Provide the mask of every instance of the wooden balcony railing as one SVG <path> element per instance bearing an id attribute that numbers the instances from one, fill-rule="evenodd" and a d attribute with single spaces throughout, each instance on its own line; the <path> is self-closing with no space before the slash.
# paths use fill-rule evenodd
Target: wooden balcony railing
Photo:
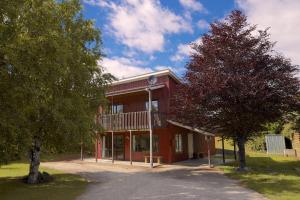
<path id="1" fill-rule="evenodd" d="M 110 114 L 106 114 L 99 116 L 98 121 L 103 128 L 107 131 L 116 131 L 137 130 L 148 130 L 149 128 L 148 115 L 148 111 L 141 111 L 139 112 L 130 112 L 126 113 Z M 166 115 L 163 113 L 157 112 L 153 112 L 151 113 L 152 121 L 152 127 L 155 128 L 162 128 L 166 126 Z"/>

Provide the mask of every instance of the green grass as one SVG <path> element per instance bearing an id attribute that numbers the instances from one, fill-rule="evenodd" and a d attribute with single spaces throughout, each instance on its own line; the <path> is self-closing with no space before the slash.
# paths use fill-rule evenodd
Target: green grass
<path id="1" fill-rule="evenodd" d="M 247 166 L 249 167 L 249 171 L 240 173 L 236 171 L 237 163 L 232 163 L 225 166 L 221 167 L 224 171 L 226 175 L 232 178 L 240 180 L 241 184 L 262 194 L 272 200 L 300 200 L 300 161 L 294 158 L 289 158 L 281 156 L 269 156 L 264 153 L 256 153 L 250 152 L 247 156 Z"/>
<path id="2" fill-rule="evenodd" d="M 35 185 L 29 185 L 22 182 L 21 179 L 24 176 L 28 174 L 28 169 L 29 165 L 24 163 L 11 163 L 13 164 L 4 165 L 0 167 L 0 194 L 1 200 L 11 200 L 15 199 L 30 200 L 39 200 L 41 199 L 46 200 L 50 199 L 61 200 L 70 200 L 74 199 L 84 191 L 88 183 L 85 179 L 77 175 L 67 174 L 60 171 L 49 169 L 41 168 L 40 171 L 45 171 L 51 174 L 54 178 L 53 182 Z"/>
<path id="3" fill-rule="evenodd" d="M 271 200 L 300 200 L 300 161 L 295 158 L 291 158 L 280 156 L 271 156 L 261 152 L 250 152 L 246 145 L 247 152 L 247 156 L 246 160 L 249 171 L 241 173 L 236 171 L 238 164 L 237 162 L 228 164 L 219 168 L 224 170 L 225 174 L 231 178 L 240 180 L 242 185 L 254 190 L 262 194 L 267 197 Z M 227 153 L 226 158 L 232 158 L 233 146 L 231 141 L 225 140 L 224 145 L 225 152 Z M 216 138 L 216 148 L 221 150 L 222 144 L 220 138 Z"/>
<path id="4" fill-rule="evenodd" d="M 225 159 L 234 159 L 234 151 L 233 142 L 230 140 L 224 140 Z M 215 140 L 215 147 L 217 151 L 217 152 L 218 155 L 213 156 L 217 159 L 222 159 L 222 142 L 221 137 L 216 137 Z"/>
<path id="5" fill-rule="evenodd" d="M 230 140 L 226 140 L 225 138 L 224 143 L 224 149 L 227 150 L 232 150 L 232 152 L 234 148 L 233 147 L 233 142 Z M 220 149 L 221 151 L 222 147 L 222 142 L 221 137 L 215 137 L 215 147 L 216 149 Z"/>

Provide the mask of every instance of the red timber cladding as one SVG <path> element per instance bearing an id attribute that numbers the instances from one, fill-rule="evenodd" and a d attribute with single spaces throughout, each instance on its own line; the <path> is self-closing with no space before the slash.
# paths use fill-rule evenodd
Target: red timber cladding
<path id="1" fill-rule="evenodd" d="M 130 112 L 145 111 L 145 102 L 148 101 L 148 93 L 147 91 L 144 91 L 140 92 L 111 97 L 109 99 L 112 104 L 123 104 L 123 112 L 125 113 Z M 157 89 L 152 92 L 152 100 L 158 100 L 159 102 L 159 111 L 164 113 L 168 111 L 168 101 L 167 90 L 169 90 L 165 87 L 163 88 Z"/>
<path id="2" fill-rule="evenodd" d="M 171 125 L 166 128 L 162 129 L 155 129 L 153 132 L 154 135 L 159 135 L 159 152 L 152 153 L 153 155 L 162 156 L 162 162 L 166 163 L 170 163 L 184 160 L 188 159 L 188 135 L 189 131 L 185 129 Z M 194 132 L 194 136 L 197 136 L 197 139 L 194 138 L 195 148 L 199 148 L 194 152 L 202 152 L 207 157 L 207 143 L 204 135 L 201 135 Z M 125 143 L 124 145 L 125 155 L 125 160 L 130 161 L 130 145 L 129 132 L 120 132 L 118 133 L 114 133 L 114 135 L 123 135 Z M 182 134 L 183 144 L 183 151 L 179 153 L 175 151 L 175 134 Z M 150 154 L 145 152 L 132 152 L 132 161 L 144 161 L 144 156 Z M 215 144 L 213 138 L 210 145 L 211 150 L 211 154 L 215 154 Z M 101 158 L 102 154 L 101 153 L 101 141 L 98 144 L 98 158 Z M 132 132 L 132 134 L 149 134 L 149 132 L 145 131 L 143 132 Z"/>
<path id="3" fill-rule="evenodd" d="M 142 91 L 140 92 L 139 92 L 127 94 L 111 97 L 109 97 L 110 102 L 114 104 L 123 104 L 124 113 L 129 112 L 144 111 L 145 109 L 145 102 L 148 101 L 148 92 L 146 91 Z M 160 85 L 164 83 L 165 87 L 158 89 L 154 90 L 152 93 L 152 100 L 158 100 L 159 102 L 159 111 L 165 113 L 169 112 L 169 99 L 170 95 L 169 88 L 169 79 L 171 79 L 167 76 L 160 76 L 162 77 L 158 77 L 158 81 L 156 85 Z M 137 81 L 130 83 L 126 83 L 118 85 L 113 86 L 110 92 L 113 91 L 118 91 L 130 89 L 137 87 L 147 86 L 148 85 L 147 80 L 140 80 L 142 81 Z"/>
<path id="4" fill-rule="evenodd" d="M 117 92 L 119 91 L 132 89 L 142 87 L 147 87 L 148 85 L 147 79 L 143 80 L 141 80 L 125 83 L 123 83 L 116 85 L 111 86 L 109 90 L 109 93 L 113 92 Z M 157 77 L 157 85 L 164 84 L 167 82 L 168 82 L 168 77 L 166 74 L 165 76 L 161 76 Z"/>
<path id="5" fill-rule="evenodd" d="M 97 155 L 100 160 L 102 157 L 102 149 L 101 140 L 101 136 L 100 139 L 96 139 L 95 150 L 96 153 L 95 158 L 97 158 Z"/>
<path id="6" fill-rule="evenodd" d="M 154 129 L 153 134 L 159 135 L 159 152 L 152 154 L 162 156 L 163 163 L 170 163 L 188 159 L 188 134 L 190 131 L 182 128 L 171 125 L 170 124 L 167 128 Z M 170 98 L 176 91 L 176 86 L 178 83 L 170 77 L 166 75 L 164 76 L 158 77 L 157 85 L 165 84 L 165 87 L 153 91 L 152 96 L 152 100 L 159 100 L 159 111 L 165 113 L 169 113 L 170 102 Z M 148 94 L 145 90 L 141 92 L 127 94 L 111 97 L 108 99 L 114 104 L 123 104 L 124 108 L 124 112 L 132 112 L 141 111 L 145 110 L 145 102 L 148 101 Z M 112 87 L 109 92 L 114 92 L 136 88 L 141 87 L 146 87 L 148 85 L 147 80 L 141 80 L 133 82 L 121 84 L 113 86 Z M 197 143 L 194 148 L 194 152 L 201 152 L 205 155 L 207 155 L 207 143 L 205 140 L 205 136 L 195 133 L 194 134 L 194 144 Z M 129 141 L 129 132 L 120 132 L 118 133 L 114 133 L 115 135 L 120 134 L 125 137 L 124 151 L 125 149 L 125 160 L 130 160 Z M 183 144 L 183 150 L 181 153 L 175 152 L 175 134 L 182 134 Z M 132 152 L 132 157 L 133 161 L 144 161 L 144 155 L 149 155 L 144 152 Z M 98 144 L 98 158 L 101 158 L 102 154 L 101 145 L 101 140 Z M 211 140 L 211 153 L 214 154 L 215 152 L 215 145 L 214 140 Z M 132 132 L 132 134 L 149 134 L 149 132 L 145 131 L 143 132 Z"/>
<path id="7" fill-rule="evenodd" d="M 172 95 L 174 95 L 176 92 L 176 88 L 178 84 L 175 80 L 169 77 L 168 86 L 169 90 L 167 91 L 169 92 L 168 97 L 169 95 L 168 102 L 168 113 L 170 110 L 171 99 Z"/>
<path id="8" fill-rule="evenodd" d="M 169 142 L 171 138 L 170 137 L 169 139 L 170 135 L 165 133 L 167 133 L 167 130 L 165 129 L 155 129 L 153 132 L 154 135 L 159 135 L 159 152 L 153 152 L 153 155 L 156 156 L 162 156 L 162 162 L 169 163 L 171 158 L 169 158 L 171 148 L 170 150 L 170 147 Z M 132 160 L 135 161 L 144 161 L 144 156 L 150 154 L 147 152 L 132 152 Z M 125 160 L 130 160 L 130 146 L 129 148 L 130 142 L 129 137 L 129 133 L 127 133 L 127 139 L 125 139 Z M 149 134 L 149 132 L 145 131 L 143 132 L 133 132 L 133 134 Z"/>
<path id="9" fill-rule="evenodd" d="M 155 129 L 153 132 L 154 135 L 159 135 L 159 152 L 154 152 L 153 155 L 156 156 L 162 156 L 162 162 L 167 163 L 171 163 L 173 159 L 171 155 L 172 155 L 172 143 L 171 145 L 172 140 L 171 135 L 167 128 L 163 129 Z M 117 132 L 119 133 L 114 133 L 114 135 L 123 135 L 125 140 L 124 141 L 125 160 L 129 161 L 130 159 L 130 145 L 129 132 Z M 132 160 L 135 161 L 144 161 L 144 157 L 145 155 L 149 155 L 149 153 L 145 152 L 132 152 Z M 99 141 L 98 144 L 98 158 L 102 159 L 102 148 L 101 141 Z M 132 132 L 132 135 L 137 134 L 148 134 L 150 133 L 146 131 L 140 132 Z"/>

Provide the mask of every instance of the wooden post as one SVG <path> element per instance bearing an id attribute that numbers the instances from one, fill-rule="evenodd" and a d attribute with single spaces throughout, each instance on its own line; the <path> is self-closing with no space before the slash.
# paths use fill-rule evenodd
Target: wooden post
<path id="1" fill-rule="evenodd" d="M 113 135 L 114 137 L 114 133 L 112 130 L 112 149 L 111 147 L 112 151 L 112 163 L 114 163 L 114 139 Z"/>
<path id="2" fill-rule="evenodd" d="M 129 130 L 130 134 L 130 163 L 132 166 L 132 132 L 133 131 Z"/>
<path id="3" fill-rule="evenodd" d="M 81 142 L 81 160 L 83 160 L 83 142 Z"/>
<path id="4" fill-rule="evenodd" d="M 98 161 L 98 147 L 99 143 L 98 136 L 96 136 L 96 149 L 95 147 L 96 150 L 95 157 L 96 155 L 95 160 L 97 163 Z"/>
<path id="5" fill-rule="evenodd" d="M 224 136 L 222 136 L 222 154 L 223 164 L 225 164 L 225 156 L 224 143 Z"/>
<path id="6" fill-rule="evenodd" d="M 206 136 L 207 143 L 208 147 L 208 165 L 211 169 L 211 161 L 210 148 L 210 138 L 211 140 L 210 136 Z"/>
<path id="7" fill-rule="evenodd" d="M 150 153 L 150 168 L 153 168 L 153 146 L 152 141 L 153 143 L 152 139 L 153 135 L 152 124 L 151 116 L 152 112 L 152 100 L 151 93 L 151 89 L 149 86 L 148 93 L 149 91 L 148 110 L 148 116 L 149 130 L 150 148 L 149 147 Z"/>
<path id="8" fill-rule="evenodd" d="M 234 159 L 237 160 L 236 146 L 236 143 L 234 139 L 233 143 L 234 147 Z"/>

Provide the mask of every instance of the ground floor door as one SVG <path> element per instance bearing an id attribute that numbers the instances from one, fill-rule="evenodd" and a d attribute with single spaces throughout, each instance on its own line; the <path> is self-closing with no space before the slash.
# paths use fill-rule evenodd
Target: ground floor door
<path id="1" fill-rule="evenodd" d="M 193 152 L 194 148 L 193 134 L 189 133 L 188 136 L 188 155 L 190 159 L 193 158 L 194 150 Z"/>
<path id="2" fill-rule="evenodd" d="M 123 160 L 125 159 L 125 155 L 124 136 L 122 135 L 115 135 L 113 136 L 114 140 L 114 149 L 113 147 L 114 155 L 114 159 L 117 160 Z M 102 141 L 102 145 L 103 149 L 102 152 L 103 158 L 111 159 L 112 157 L 112 135 L 107 134 L 107 135 L 103 137 Z"/>

